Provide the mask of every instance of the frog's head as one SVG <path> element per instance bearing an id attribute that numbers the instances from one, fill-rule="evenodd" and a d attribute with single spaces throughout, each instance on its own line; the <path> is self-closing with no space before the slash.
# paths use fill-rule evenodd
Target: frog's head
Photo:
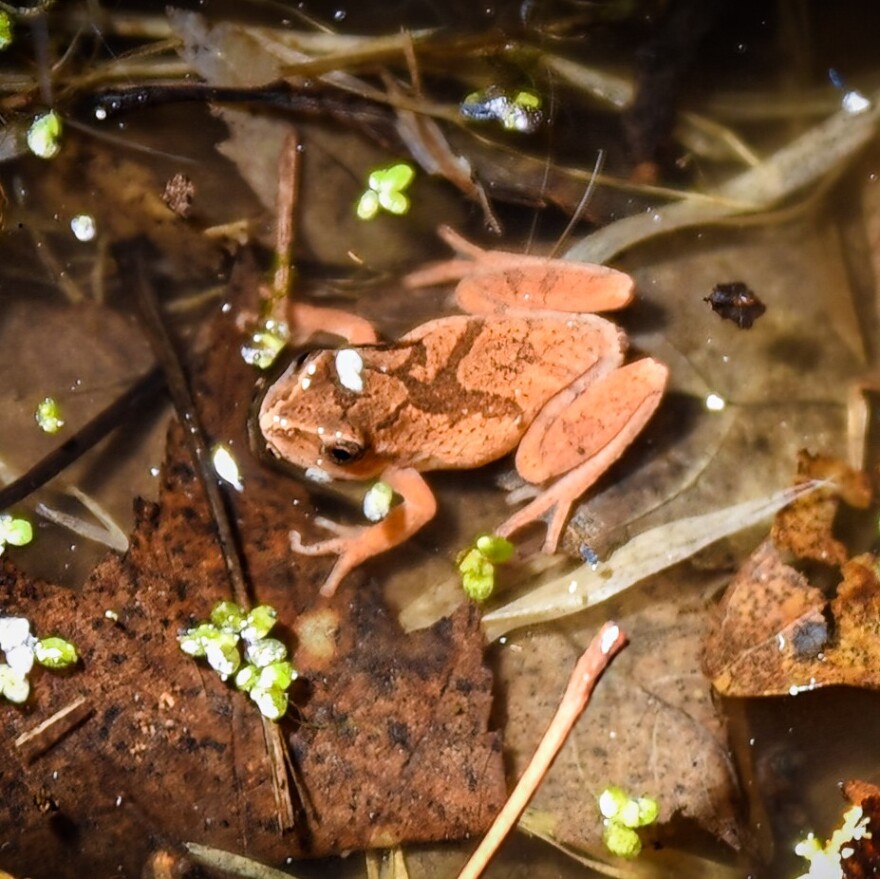
<path id="1" fill-rule="evenodd" d="M 375 454 L 368 439 L 347 417 L 350 410 L 346 398 L 351 392 L 340 388 L 336 377 L 338 352 L 318 351 L 304 356 L 291 365 L 268 390 L 260 405 L 258 423 L 269 450 L 275 456 L 303 470 L 306 477 L 315 482 L 368 479 L 379 475 L 386 465 Z"/>

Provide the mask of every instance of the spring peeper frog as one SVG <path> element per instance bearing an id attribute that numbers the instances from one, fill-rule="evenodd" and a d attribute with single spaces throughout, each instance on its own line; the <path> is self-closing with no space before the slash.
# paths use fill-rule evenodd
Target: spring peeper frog
<path id="1" fill-rule="evenodd" d="M 630 276 L 607 267 L 479 249 L 444 227 L 440 232 L 459 257 L 408 278 L 410 287 L 460 278 L 454 297 L 463 314 L 429 320 L 394 342 L 315 351 L 290 367 L 269 389 L 260 406 L 259 427 L 271 451 L 320 481 L 381 479 L 403 498 L 380 523 L 363 526 L 342 526 L 323 519 L 317 521 L 333 535 L 306 545 L 296 531 L 291 534 L 291 549 L 304 555 L 338 555 L 321 593 L 330 597 L 348 572 L 369 558 L 404 541 L 434 516 L 435 498 L 421 474 L 431 470 L 477 468 L 514 451 L 516 468 L 522 479 L 536 487 L 536 496 L 495 530 L 504 537 L 549 513 L 544 551 L 555 551 L 572 504 L 624 452 L 657 407 L 667 380 L 667 367 L 650 357 L 622 365 L 628 341 L 619 327 L 594 313 L 621 308 L 632 300 L 634 284 Z"/>

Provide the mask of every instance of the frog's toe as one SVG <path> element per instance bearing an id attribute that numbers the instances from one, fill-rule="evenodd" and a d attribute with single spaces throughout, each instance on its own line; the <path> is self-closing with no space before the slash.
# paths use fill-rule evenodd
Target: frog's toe
<path id="1" fill-rule="evenodd" d="M 541 487 L 530 483 L 524 483 L 516 488 L 512 489 L 505 494 L 505 503 L 509 506 L 514 506 L 526 501 L 530 501 L 537 497 L 541 492 Z"/>
<path id="2" fill-rule="evenodd" d="M 525 527 L 539 520 L 548 514 L 547 531 L 542 550 L 547 555 L 555 552 L 570 513 L 572 501 L 565 497 L 561 497 L 551 490 L 544 490 L 535 499 L 512 515 L 496 529 L 496 534 L 506 538 Z"/>
<path id="3" fill-rule="evenodd" d="M 322 516 L 315 516 L 314 523 L 319 527 L 329 532 L 338 538 L 342 538 L 348 540 L 356 540 L 363 531 L 365 527 L 358 525 L 346 525 Z"/>
<path id="4" fill-rule="evenodd" d="M 542 550 L 546 554 L 552 554 L 556 552 L 557 548 L 571 511 L 571 503 L 561 501 L 556 503 L 552 509 L 548 523 L 547 530 Z"/>
<path id="5" fill-rule="evenodd" d="M 297 554 L 309 556 L 318 556 L 338 553 L 340 546 L 340 539 L 337 537 L 308 544 L 303 543 L 302 536 L 299 531 L 290 531 L 289 536 L 291 550 Z"/>

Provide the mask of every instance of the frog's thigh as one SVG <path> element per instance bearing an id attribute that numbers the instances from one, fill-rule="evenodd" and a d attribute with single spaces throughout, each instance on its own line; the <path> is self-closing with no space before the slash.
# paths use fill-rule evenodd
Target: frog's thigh
<path id="1" fill-rule="evenodd" d="M 577 382 L 551 400 L 526 432 L 517 450 L 515 467 L 526 481 L 538 484 L 579 468 L 578 488 L 573 490 L 572 499 L 582 493 L 613 463 L 640 432 L 660 401 L 667 380 L 668 370 L 664 365 L 650 358 L 645 358 L 609 372 L 578 390 Z M 580 392 L 573 396 L 571 391 L 576 389 Z"/>
<path id="2" fill-rule="evenodd" d="M 495 531 L 501 536 L 507 536 L 550 512 L 544 551 L 550 553 L 555 551 L 573 502 L 608 469 L 641 430 L 660 401 L 668 374 L 666 367 L 649 357 L 611 372 L 590 385 L 561 411 L 540 424 L 535 423 L 520 445 L 516 458 L 517 470 L 529 481 L 540 482 L 564 473 L 531 502 L 515 513 Z"/>

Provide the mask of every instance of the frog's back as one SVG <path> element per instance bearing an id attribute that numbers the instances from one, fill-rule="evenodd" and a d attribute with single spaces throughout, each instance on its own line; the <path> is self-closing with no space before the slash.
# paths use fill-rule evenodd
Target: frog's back
<path id="1" fill-rule="evenodd" d="M 547 312 L 531 316 L 492 317 L 454 316 L 425 323 L 401 339 L 398 345 L 362 350 L 366 369 L 385 390 L 380 398 L 395 401 L 378 417 L 375 395 L 371 394 L 371 444 L 378 458 L 422 470 L 470 468 L 488 463 L 512 451 L 545 403 L 589 370 L 622 362 L 626 338 L 616 325 L 595 315 L 563 315 Z"/>

